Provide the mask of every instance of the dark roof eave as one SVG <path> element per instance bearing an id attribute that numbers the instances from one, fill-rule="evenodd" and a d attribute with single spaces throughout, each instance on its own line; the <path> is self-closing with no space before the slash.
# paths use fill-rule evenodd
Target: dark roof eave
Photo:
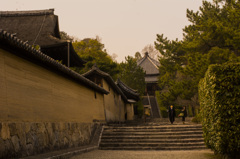
<path id="1" fill-rule="evenodd" d="M 73 64 L 77 66 L 75 67 L 82 67 L 85 63 L 86 65 L 86 61 L 82 60 L 77 54 L 74 49 L 72 45 L 72 43 L 70 43 L 70 56 L 71 62 L 74 57 L 75 61 L 74 59 L 75 63 Z M 47 45 L 41 46 L 41 51 L 42 49 L 43 53 L 45 53 L 44 50 L 49 50 L 63 46 L 63 47 L 67 47 L 69 42 L 65 41 L 67 42 L 60 42 L 56 44 L 51 45 Z"/>
<path id="2" fill-rule="evenodd" d="M 46 65 L 57 71 L 62 73 L 81 83 L 85 84 L 89 87 L 99 92 L 104 94 L 108 94 L 109 92 L 104 89 L 103 88 L 98 86 L 93 82 L 85 78 L 79 74 L 65 66 L 56 61 L 50 57 L 39 51 L 35 49 L 30 45 L 24 42 L 13 35 L 1 29 L 0 30 L 0 40 L 2 44 L 4 43 L 5 44 L 4 46 L 8 45 L 15 49 L 19 50 L 23 50 L 24 54 L 30 58 L 37 60 L 41 63 L 46 66 Z M 19 51 L 19 56 L 23 56 L 23 55 L 22 51 L 21 54 Z"/>
<path id="3" fill-rule="evenodd" d="M 33 16 L 48 15 L 53 15 L 54 13 L 54 9 L 47 9 L 43 10 L 37 10 L 21 11 L 0 11 L 0 17 L 9 17 L 24 16 Z"/>
<path id="4" fill-rule="evenodd" d="M 125 84 L 119 79 L 117 81 L 117 85 L 124 90 L 134 96 L 139 96 L 140 94 L 136 92 L 138 91 L 134 90 Z"/>
<path id="5" fill-rule="evenodd" d="M 115 83 L 112 78 L 109 74 L 102 71 L 96 67 L 93 67 L 91 70 L 83 74 L 81 74 L 85 77 L 93 75 L 93 74 L 97 74 L 101 76 L 108 82 L 109 82 L 110 85 L 122 96 L 125 102 L 128 102 L 128 100 L 126 96 L 125 95 L 121 90 Z"/>

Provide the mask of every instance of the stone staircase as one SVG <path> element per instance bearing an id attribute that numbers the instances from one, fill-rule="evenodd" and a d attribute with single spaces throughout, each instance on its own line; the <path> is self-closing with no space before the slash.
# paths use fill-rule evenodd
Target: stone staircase
<path id="1" fill-rule="evenodd" d="M 150 105 L 152 109 L 151 112 L 152 112 L 151 117 L 154 118 L 160 118 L 159 110 L 156 99 L 154 96 L 143 96 L 143 97 L 142 101 L 143 105 Z"/>
<path id="2" fill-rule="evenodd" d="M 189 125 L 153 125 L 131 126 L 104 126 L 99 147 L 99 149 L 106 150 L 188 150 L 205 149 L 205 147 L 202 135 L 203 134 L 201 124 L 191 124 Z"/>
<path id="3" fill-rule="evenodd" d="M 151 96 L 149 97 L 150 101 L 153 115 L 153 118 L 160 118 L 159 110 L 156 99 L 154 96 Z"/>

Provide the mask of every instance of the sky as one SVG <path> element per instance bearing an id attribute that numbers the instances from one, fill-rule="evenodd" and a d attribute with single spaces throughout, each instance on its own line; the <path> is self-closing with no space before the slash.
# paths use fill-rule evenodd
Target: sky
<path id="1" fill-rule="evenodd" d="M 137 52 L 141 52 L 145 46 L 151 44 L 153 45 L 156 40 L 157 34 L 164 34 L 164 36 L 171 40 L 175 40 L 177 37 L 180 41 L 183 37 L 183 33 L 182 29 L 186 26 L 190 24 L 186 16 L 186 9 L 197 11 L 202 4 L 202 0 L 36 0 L 0 0 L 0 11 L 40 10 L 54 8 L 54 14 L 58 15 L 60 31 L 65 31 L 68 35 L 76 37 L 80 39 L 89 38 L 95 38 L 99 36 L 109 55 L 116 54 L 117 56 L 116 60 L 119 62 L 123 62 L 126 56 L 133 56 Z"/>

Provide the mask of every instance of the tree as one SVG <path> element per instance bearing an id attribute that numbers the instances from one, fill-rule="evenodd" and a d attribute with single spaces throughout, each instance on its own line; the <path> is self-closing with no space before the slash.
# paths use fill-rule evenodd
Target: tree
<path id="1" fill-rule="evenodd" d="M 120 70 L 119 77 L 125 84 L 134 89 L 139 91 L 138 92 L 142 95 L 143 95 L 145 90 L 145 77 L 144 79 L 145 73 L 142 68 L 137 65 L 137 60 L 134 58 L 130 56 L 126 56 L 128 57 L 125 57 L 125 62 L 120 63 L 119 66 Z"/>
<path id="2" fill-rule="evenodd" d="M 158 50 L 156 49 L 155 48 L 152 44 L 148 44 L 150 45 L 147 45 L 143 48 L 141 52 L 144 57 L 144 55 L 147 51 L 148 53 L 148 55 L 152 58 L 156 60 L 158 60 L 158 56 L 160 56 L 160 54 Z"/>
<path id="3" fill-rule="evenodd" d="M 114 53 L 111 55 L 110 55 L 112 60 L 115 62 L 117 62 L 117 59 L 118 55 Z"/>
<path id="4" fill-rule="evenodd" d="M 184 36 L 183 43 L 182 47 L 184 48 L 187 65 L 184 67 L 183 72 L 190 77 L 194 81 L 192 87 L 196 88 L 193 93 L 196 94 L 197 92 L 197 86 L 200 79 L 204 77 L 204 75 L 210 64 L 222 64 L 226 62 L 237 62 L 239 54 L 240 43 L 238 43 L 238 39 L 240 39 L 240 32 L 239 27 L 240 19 L 240 5 L 239 1 L 231 0 L 214 0 L 212 3 L 207 1 L 203 1 L 203 5 L 200 7 L 200 11 L 194 12 L 187 9 L 187 15 L 188 19 L 192 24 L 184 28 Z"/>
<path id="5" fill-rule="evenodd" d="M 137 59 L 130 56 L 126 56 L 128 57 L 125 57 L 125 62 L 120 63 L 119 66 L 120 71 L 119 76 L 120 79 L 127 85 L 133 89 L 137 90 L 141 97 L 144 93 L 145 89 L 145 73 L 143 69 L 137 65 Z M 137 107 L 138 112 L 139 116 L 141 116 L 143 112 L 143 105 L 141 100 L 139 100 L 136 104 L 135 102 L 135 107 Z"/>
<path id="6" fill-rule="evenodd" d="M 73 37 L 68 35 L 66 32 L 62 31 L 61 30 L 60 35 L 61 39 L 66 40 L 72 40 L 73 38 Z"/>
<path id="7" fill-rule="evenodd" d="M 187 18 L 192 23 L 183 29 L 184 33 L 184 37 L 182 41 L 174 40 L 170 41 L 162 35 L 158 35 L 155 44 L 156 49 L 160 52 L 161 56 L 159 59 L 161 65 L 160 70 L 159 84 L 163 92 L 163 96 L 162 100 L 171 102 L 177 104 L 179 98 L 188 100 L 192 102 L 191 104 L 199 105 L 197 100 L 198 92 L 198 84 L 200 79 L 204 77 L 205 72 L 210 64 L 222 64 L 226 62 L 235 62 L 239 61 L 240 50 L 240 31 L 239 27 L 240 21 L 240 2 L 237 0 L 215 0 L 212 2 L 204 1 L 199 11 L 195 12 L 191 10 L 187 10 Z"/>
<path id="8" fill-rule="evenodd" d="M 105 71 L 103 72 L 109 73 L 112 78 L 115 79 L 117 78 L 117 75 L 119 71 L 117 62 L 114 62 L 110 55 L 107 54 L 106 50 L 104 50 L 104 44 L 102 44 L 99 40 L 99 38 L 94 39 L 88 38 L 87 38 L 80 41 L 75 41 L 73 42 L 73 46 L 75 50 L 80 57 L 87 62 L 84 68 L 80 70 L 78 69 L 74 69 L 76 70 L 82 74 L 90 70 L 95 63 L 96 63 L 100 70 Z"/>
<path id="9" fill-rule="evenodd" d="M 136 52 L 135 54 L 135 58 L 137 61 L 141 59 L 142 57 L 140 53 L 141 52 Z"/>

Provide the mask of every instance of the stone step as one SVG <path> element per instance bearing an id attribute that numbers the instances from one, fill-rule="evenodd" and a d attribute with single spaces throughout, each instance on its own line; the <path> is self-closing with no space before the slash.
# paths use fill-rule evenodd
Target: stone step
<path id="1" fill-rule="evenodd" d="M 186 131 L 182 132 L 180 131 L 172 132 L 174 131 L 170 132 L 108 132 L 104 131 L 102 134 L 102 136 L 109 135 L 179 135 L 190 134 L 188 135 L 195 134 L 203 134 L 203 132 L 201 131 Z"/>
<path id="2" fill-rule="evenodd" d="M 159 110 L 156 99 L 154 96 L 152 96 L 148 99 L 150 99 L 150 102 L 152 110 L 153 116 L 151 117 L 156 118 L 160 118 Z"/>
<path id="3" fill-rule="evenodd" d="M 137 140 L 144 139 L 182 139 L 195 138 L 193 139 L 199 138 L 203 139 L 203 136 L 200 134 L 196 134 L 194 135 L 170 135 L 172 136 L 166 135 L 157 135 L 151 136 L 139 135 L 135 136 L 137 135 L 122 135 L 114 136 L 116 135 L 102 136 L 101 140 L 102 138 L 102 140 L 105 139 L 139 139 Z"/>
<path id="4" fill-rule="evenodd" d="M 117 139 L 113 138 L 115 139 L 102 139 L 101 143 L 111 143 L 111 142 L 115 143 L 128 142 L 137 143 L 141 142 L 143 143 L 147 142 L 156 143 L 189 143 L 193 142 L 191 143 L 198 142 L 203 142 L 203 138 L 185 138 L 181 139 L 183 138 L 169 139 L 148 139 L 150 138 L 135 139 L 129 138 L 131 139 Z"/>
<path id="5" fill-rule="evenodd" d="M 143 129 L 151 129 L 149 130 L 156 129 L 191 129 L 195 128 L 198 129 L 202 129 L 202 126 L 200 125 L 167 125 L 167 126 L 165 125 L 163 126 L 104 126 L 104 130 L 108 130 L 119 129 L 124 130 L 124 129 L 128 130 L 130 129 L 134 130 Z"/>
<path id="6" fill-rule="evenodd" d="M 106 150 L 195 150 L 206 149 L 206 146 L 188 146 L 172 147 L 145 147 L 141 146 L 131 147 L 124 146 L 126 147 L 99 147 L 99 149 Z"/>
<path id="7" fill-rule="evenodd" d="M 186 150 L 201 149 L 205 149 L 202 127 L 199 123 L 196 125 L 163 125 L 131 126 L 122 125 L 120 126 L 105 126 L 102 135 L 100 145 L 100 149 L 113 150 Z"/>
<path id="8" fill-rule="evenodd" d="M 186 129 L 182 128 L 176 129 L 145 129 L 141 128 L 143 129 L 106 129 L 106 130 L 104 129 L 105 132 L 178 132 L 193 131 L 202 131 L 202 128 L 190 128 Z"/>
<path id="9" fill-rule="evenodd" d="M 133 147 L 137 146 L 148 147 L 174 147 L 187 146 L 191 147 L 189 146 L 204 146 L 204 142 L 200 142 L 188 143 L 143 143 L 139 142 L 141 143 L 130 142 L 112 143 L 102 143 L 101 141 L 100 147 Z"/>

